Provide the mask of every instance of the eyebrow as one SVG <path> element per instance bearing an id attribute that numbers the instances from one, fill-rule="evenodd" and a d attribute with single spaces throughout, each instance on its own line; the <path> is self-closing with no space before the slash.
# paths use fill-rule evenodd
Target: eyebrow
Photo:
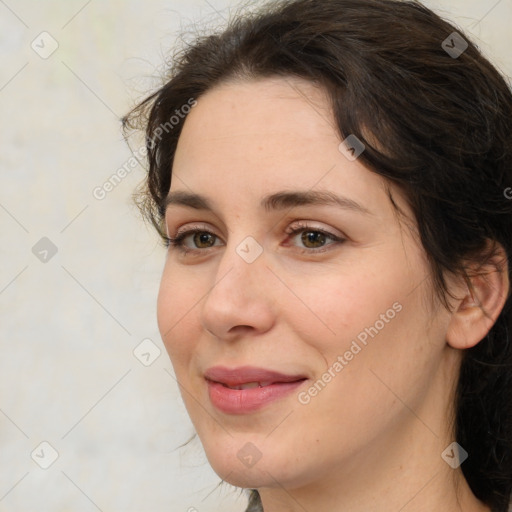
<path id="1" fill-rule="evenodd" d="M 329 191 L 325 190 L 317 191 L 310 190 L 308 191 L 281 191 L 265 196 L 260 202 L 260 206 L 267 212 L 292 208 L 300 206 L 322 205 L 335 206 L 348 210 L 368 215 L 372 214 L 368 209 L 351 199 L 343 196 L 339 196 Z M 213 205 L 209 199 L 199 194 L 182 191 L 176 191 L 168 194 L 164 202 L 163 208 L 164 214 L 169 206 L 174 205 L 182 206 L 198 210 L 203 210 L 214 211 Z"/>

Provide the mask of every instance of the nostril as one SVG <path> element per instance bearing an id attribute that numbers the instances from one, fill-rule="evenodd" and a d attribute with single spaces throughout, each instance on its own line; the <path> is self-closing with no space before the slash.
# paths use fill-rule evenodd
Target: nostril
<path id="1" fill-rule="evenodd" d="M 230 333 L 235 332 L 241 331 L 244 332 L 249 330 L 253 330 L 253 327 L 248 325 L 236 325 L 229 330 Z"/>

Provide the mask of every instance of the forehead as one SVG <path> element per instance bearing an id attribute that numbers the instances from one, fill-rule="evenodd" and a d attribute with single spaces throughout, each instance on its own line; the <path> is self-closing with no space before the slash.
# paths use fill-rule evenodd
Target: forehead
<path id="1" fill-rule="evenodd" d="M 308 151 L 314 153 L 321 139 L 336 147 L 338 138 L 325 92 L 308 82 L 285 78 L 273 78 L 254 81 L 239 81 L 226 83 L 214 88 L 199 98 L 197 106 L 188 115 L 180 139 L 180 145 L 187 145 L 187 150 L 194 150 L 193 146 L 199 144 L 210 149 L 216 148 L 215 154 L 227 148 L 235 155 L 250 150 L 257 152 L 263 157 L 270 152 L 283 152 L 293 148 L 294 153 Z M 303 146 L 304 141 L 311 143 Z"/>
<path id="2" fill-rule="evenodd" d="M 197 104 L 187 117 L 179 140 L 172 171 L 178 177 L 171 180 L 171 191 L 178 190 L 216 197 L 227 202 L 232 200 L 257 202 L 274 191 L 323 189 L 347 196 L 362 205 L 388 202 L 384 178 L 370 171 L 359 160 L 349 161 L 339 150 L 341 139 L 336 129 L 330 103 L 324 90 L 307 81 L 291 78 L 272 78 L 253 81 L 234 81 L 217 86 L 199 98 Z"/>

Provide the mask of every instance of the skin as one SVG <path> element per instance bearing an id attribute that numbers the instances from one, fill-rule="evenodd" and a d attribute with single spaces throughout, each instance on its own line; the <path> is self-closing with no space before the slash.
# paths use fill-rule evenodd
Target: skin
<path id="1" fill-rule="evenodd" d="M 220 477 L 236 486 L 259 488 L 265 512 L 302 511 L 447 511 L 490 511 L 470 492 L 460 468 L 452 469 L 440 456 L 454 438 L 449 426 L 462 349 L 477 344 L 491 327 L 503 305 L 508 287 L 505 275 L 495 273 L 487 280 L 476 280 L 473 295 L 461 281 L 453 279 L 452 290 L 459 294 L 450 313 L 433 300 L 426 255 L 415 234 L 415 223 L 401 224 L 385 190 L 385 179 L 367 169 L 359 160 L 349 161 L 338 149 L 340 142 L 325 93 L 309 83 L 291 77 L 223 83 L 202 96 L 185 121 L 175 157 L 171 190 L 194 192 L 207 196 L 214 206 L 213 212 L 171 204 L 165 216 L 169 235 L 195 227 L 214 234 L 206 243 L 190 234 L 183 243 L 196 252 L 183 253 L 173 246 L 168 251 L 158 298 L 158 324 L 190 416 L 211 465 Z M 221 364 L 227 366 L 254 365 L 286 373 L 308 375 L 308 380 L 296 392 L 248 415 L 223 414 L 210 403 L 203 373 L 208 367 Z M 357 202 L 370 211 L 366 214 L 330 205 L 303 206 L 267 212 L 258 205 L 262 196 L 284 190 L 329 190 Z M 374 324 L 397 302 L 402 308 L 306 405 L 299 402 L 297 392 L 308 390 L 349 348 L 360 332 Z M 327 238 L 315 243 L 284 232 L 299 221 L 308 221 L 306 232 L 321 229 L 346 239 L 342 244 Z M 264 252 L 249 264 L 235 250 L 248 235 L 256 239 Z M 253 467 L 245 467 L 236 454 L 250 441 L 262 455 Z M 413 219 L 404 198 L 391 186 L 394 201 Z M 490 320 L 481 313 L 478 301 L 489 307 Z"/>

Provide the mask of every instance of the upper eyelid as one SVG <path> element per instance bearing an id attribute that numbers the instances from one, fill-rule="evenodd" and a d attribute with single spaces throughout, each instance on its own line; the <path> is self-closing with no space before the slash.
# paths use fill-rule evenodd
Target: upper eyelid
<path id="1" fill-rule="evenodd" d="M 293 226 L 295 223 L 295 228 L 289 227 L 284 230 L 286 233 L 287 231 L 304 230 L 309 229 L 313 231 L 321 231 L 331 235 L 334 237 L 346 237 L 342 232 L 339 236 L 332 232 L 332 228 L 328 228 L 320 226 L 311 225 L 310 222 L 312 221 L 304 221 L 298 220 L 290 223 Z M 220 237 L 215 231 L 215 230 L 203 223 L 203 224 L 192 225 L 178 228 L 174 237 L 175 238 L 181 235 L 196 231 L 202 231 L 209 232 L 214 235 Z"/>
<path id="2" fill-rule="evenodd" d="M 343 232 L 339 235 L 332 232 L 329 228 L 325 228 L 318 226 L 311 225 L 309 221 L 299 221 L 292 222 L 290 226 L 285 230 L 286 235 L 290 237 L 295 237 L 298 233 L 307 231 L 318 232 L 322 233 L 333 242 L 342 242 L 347 240 L 348 238 Z M 180 245 L 184 245 L 183 240 L 197 233 L 206 232 L 214 236 L 218 240 L 222 238 L 209 227 L 204 224 L 200 225 L 187 226 L 186 228 L 178 228 L 176 235 L 167 238 L 170 240 L 180 239 Z M 190 248 L 189 251 L 203 251 L 206 249 Z M 294 223 L 296 223 L 295 227 L 292 227 Z M 314 252 L 313 248 L 310 252 Z"/>
<path id="3" fill-rule="evenodd" d="M 181 227 L 176 230 L 176 235 L 174 236 L 179 236 L 180 234 L 184 234 L 189 232 L 190 231 L 199 231 L 197 230 L 211 232 L 215 235 L 214 230 L 205 224 L 197 224 L 199 225 L 194 225 L 188 226 L 188 225 L 184 228 Z"/>
<path id="4" fill-rule="evenodd" d="M 346 238 L 344 234 L 337 235 L 329 228 L 323 228 L 325 227 L 311 225 L 310 223 L 302 221 L 298 221 L 298 224 L 293 228 L 293 224 L 285 230 L 285 233 L 290 236 L 294 236 L 302 231 L 320 232 L 325 234 L 333 239 L 339 239 Z"/>

